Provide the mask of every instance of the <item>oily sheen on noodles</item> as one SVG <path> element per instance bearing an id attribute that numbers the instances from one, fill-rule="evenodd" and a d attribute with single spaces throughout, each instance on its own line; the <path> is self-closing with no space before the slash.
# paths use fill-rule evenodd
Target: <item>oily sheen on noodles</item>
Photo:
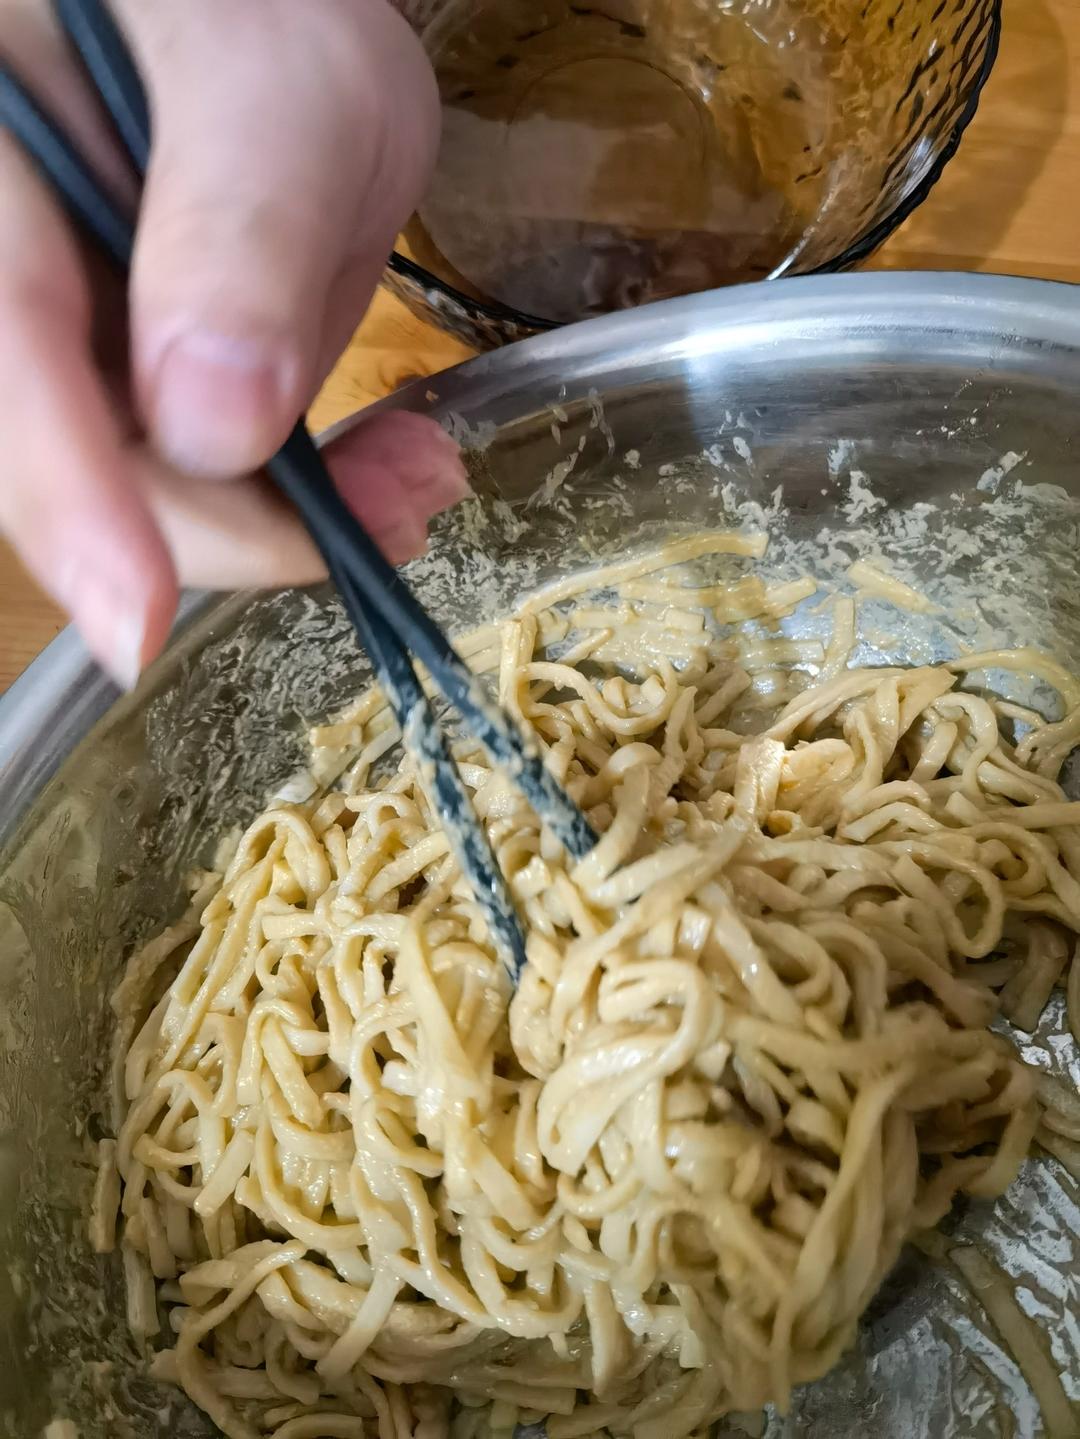
<path id="1" fill-rule="evenodd" d="M 1037 1131 L 1067 1164 L 1076 1160 L 1071 1121 L 988 1024 L 1000 1007 L 1030 1026 L 1063 975 L 1080 919 L 1080 804 L 1068 803 L 1056 777 L 1080 730 L 1080 684 L 1038 655 L 1002 652 L 963 665 L 1034 670 L 1060 687 L 1067 716 L 1055 723 L 959 684 L 958 667 L 848 669 L 854 602 L 836 598 L 833 644 L 789 640 L 768 626 L 814 590 L 812 582 L 689 585 L 665 567 L 718 554 L 761 555 L 764 540 L 712 534 L 552 590 L 464 644 L 478 670 L 497 668 L 500 698 L 545 745 L 549 763 L 603 836 L 592 855 L 571 865 L 507 781 L 465 746 L 461 766 L 528 926 L 528 964 L 513 994 L 410 758 L 373 780 L 396 737 L 377 693 L 316 740 L 359 746 L 360 758 L 339 790 L 306 805 L 277 805 L 248 828 L 223 876 L 204 877 L 188 916 L 134 958 L 117 994 L 116 1139 L 104 1141 L 93 1237 L 106 1250 L 120 1233 L 134 1334 L 153 1343 L 155 1373 L 180 1385 L 230 1439 L 475 1434 L 545 1418 L 550 1439 L 601 1433 L 656 1439 L 703 1434 L 719 1414 L 785 1403 L 793 1386 L 822 1375 L 852 1341 L 859 1317 L 908 1236 L 937 1223 L 959 1192 L 992 1197 L 1007 1187 Z"/>

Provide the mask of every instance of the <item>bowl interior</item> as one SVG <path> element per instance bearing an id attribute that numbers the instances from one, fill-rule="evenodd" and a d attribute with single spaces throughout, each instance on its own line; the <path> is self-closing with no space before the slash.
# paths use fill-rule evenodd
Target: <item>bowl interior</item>
<path id="1" fill-rule="evenodd" d="M 992 57 L 996 0 L 903 0 L 886 6 L 853 0 L 621 0 L 616 6 L 551 0 L 422 0 L 411 8 L 439 77 L 445 126 L 437 173 L 405 236 L 413 260 L 461 295 L 560 323 L 715 286 L 830 266 L 914 196 L 950 144 Z"/>
<path id="2" fill-rule="evenodd" d="M 701 527 L 766 526 L 772 537 L 766 572 L 841 584 L 853 558 L 874 556 L 941 606 L 931 618 L 872 612 L 863 629 L 863 660 L 915 662 L 986 644 L 1033 644 L 1080 668 L 1079 487 L 1080 294 L 1064 287 L 1005 281 L 870 276 L 809 281 L 619 316 L 491 356 L 397 396 L 392 403 L 432 411 L 468 446 L 478 497 L 446 519 L 429 556 L 408 573 L 437 618 L 456 631 L 499 616 L 536 583 Z M 304 724 L 335 710 L 367 675 L 338 604 L 325 592 L 292 593 L 206 602 L 134 696 L 109 711 L 71 755 L 49 745 L 72 694 L 27 689 L 0 712 L 3 724 L 35 719 L 54 774 L 25 813 L 14 811 L 15 775 L 0 776 L 0 1436 L 29 1439 L 58 1417 L 77 1421 L 79 1438 L 209 1434 L 205 1420 L 144 1378 L 125 1328 L 122 1280 L 114 1263 L 91 1256 L 84 1236 L 94 1141 L 102 1135 L 110 1021 L 107 997 L 131 948 L 178 910 L 184 874 L 305 766 Z M 1017 1435 L 1036 1435 L 1039 1414 L 1018 1371 L 954 1282 L 922 1257 L 906 1258 L 865 1319 L 857 1348 L 828 1379 L 797 1395 L 793 1420 L 767 1419 L 765 1432 L 892 1439 L 977 1439 L 994 1413 Z M 1080 1382 L 1080 1348 L 1068 1315 L 1080 1269 L 1080 1209 L 1075 1186 L 1052 1160 L 1033 1158 L 1005 1199 L 955 1216 L 956 1230 L 979 1238 L 1022 1286 L 1022 1301 L 1054 1337 L 1054 1357 L 1072 1384 Z M 1032 1038 L 1031 1058 L 1080 1080 L 1077 1053 L 1048 1037 L 1062 1017 L 1051 1008 L 1046 1032 Z M 790 621 L 797 630 L 822 623 L 810 603 Z"/>

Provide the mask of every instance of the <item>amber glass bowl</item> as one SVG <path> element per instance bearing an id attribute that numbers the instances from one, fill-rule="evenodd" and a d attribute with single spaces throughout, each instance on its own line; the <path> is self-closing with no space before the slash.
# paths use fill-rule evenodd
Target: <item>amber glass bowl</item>
<path id="1" fill-rule="evenodd" d="M 587 316 L 741 281 L 850 268 L 871 252 L 924 199 L 958 144 L 996 57 L 1001 0 L 397 0 L 422 37 L 438 77 L 443 104 L 443 141 L 435 179 L 390 262 L 386 282 L 417 312 L 479 347 L 489 347 Z"/>

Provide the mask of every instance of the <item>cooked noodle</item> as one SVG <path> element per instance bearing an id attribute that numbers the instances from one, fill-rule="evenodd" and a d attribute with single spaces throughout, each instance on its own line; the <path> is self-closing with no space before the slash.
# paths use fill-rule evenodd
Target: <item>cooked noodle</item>
<path id="1" fill-rule="evenodd" d="M 110 1248 L 118 1197 L 133 1328 L 150 1339 L 167 1313 L 154 1371 L 179 1384 L 231 1439 L 472 1434 L 545 1418 L 550 1439 L 600 1433 L 658 1439 L 703 1434 L 719 1414 L 778 1402 L 834 1365 L 907 1236 L 939 1221 L 958 1192 L 996 1196 L 1011 1182 L 1041 1120 L 1034 1079 L 1006 1037 L 988 1031 L 1000 987 L 1015 1018 L 1034 1024 L 1080 929 L 1080 804 L 1067 801 L 1056 774 L 1080 732 L 1080 711 L 1035 727 L 1014 747 L 1000 725 L 1017 707 L 960 688 L 956 667 L 848 669 L 838 648 L 717 627 L 790 613 L 813 585 L 688 587 L 644 574 L 703 553 L 761 554 L 761 542 L 717 536 L 603 577 L 617 595 L 587 603 L 565 582 L 465 647 L 479 668 L 498 663 L 500 698 L 546 745 L 549 763 L 604 837 L 586 860 L 571 864 L 484 755 L 460 746 L 461 767 L 528 927 L 528 965 L 513 996 L 411 761 L 371 778 L 396 736 L 376 695 L 319 739 L 355 743 L 361 755 L 342 789 L 307 805 L 279 805 L 250 825 L 223 876 L 206 879 L 187 917 L 135 958 L 117 996 L 116 1141 L 104 1144 L 94 1241 Z M 1057 683 L 1059 667 L 1024 652 L 977 657 L 981 666 L 1029 668 Z M 1073 1143 L 1069 1106 L 1043 1126 L 1052 1145 Z M 840 635 L 854 636 L 851 601 L 836 602 Z M 822 682 L 799 691 L 798 664 L 816 666 Z"/>
<path id="2" fill-rule="evenodd" d="M 974 1247 L 962 1246 L 951 1250 L 949 1256 L 1007 1344 L 1012 1355 L 1017 1361 L 1039 1403 L 1046 1439 L 1076 1439 L 1076 1411 L 1066 1395 L 1055 1363 L 1049 1354 L 1045 1336 L 1022 1309 L 1013 1292 L 1013 1285 L 1008 1276 Z"/>

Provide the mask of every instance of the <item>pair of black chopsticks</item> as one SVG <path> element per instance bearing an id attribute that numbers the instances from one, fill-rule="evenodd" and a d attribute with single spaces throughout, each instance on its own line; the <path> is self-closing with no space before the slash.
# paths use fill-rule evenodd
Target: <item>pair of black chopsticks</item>
<path id="1" fill-rule="evenodd" d="M 524 937 L 505 881 L 414 669 L 414 657 L 426 666 L 438 691 L 457 709 L 470 733 L 484 746 L 494 764 L 507 771 L 541 819 L 574 857 L 583 857 L 596 841 L 588 822 L 545 767 L 539 753 L 498 706 L 489 701 L 448 640 L 340 498 L 302 419 L 267 468 L 271 479 L 295 507 L 322 554 L 407 742 L 416 754 L 456 856 L 486 916 L 493 939 L 515 977 L 524 959 Z M 118 210 L 77 148 L 10 69 L 0 64 L 0 124 L 20 143 L 76 221 L 123 271 L 130 267 L 134 244 L 134 222 Z M 55 11 L 101 100 L 140 180 L 145 176 L 151 149 L 150 111 L 142 82 L 126 41 L 102 0 L 54 0 Z"/>

